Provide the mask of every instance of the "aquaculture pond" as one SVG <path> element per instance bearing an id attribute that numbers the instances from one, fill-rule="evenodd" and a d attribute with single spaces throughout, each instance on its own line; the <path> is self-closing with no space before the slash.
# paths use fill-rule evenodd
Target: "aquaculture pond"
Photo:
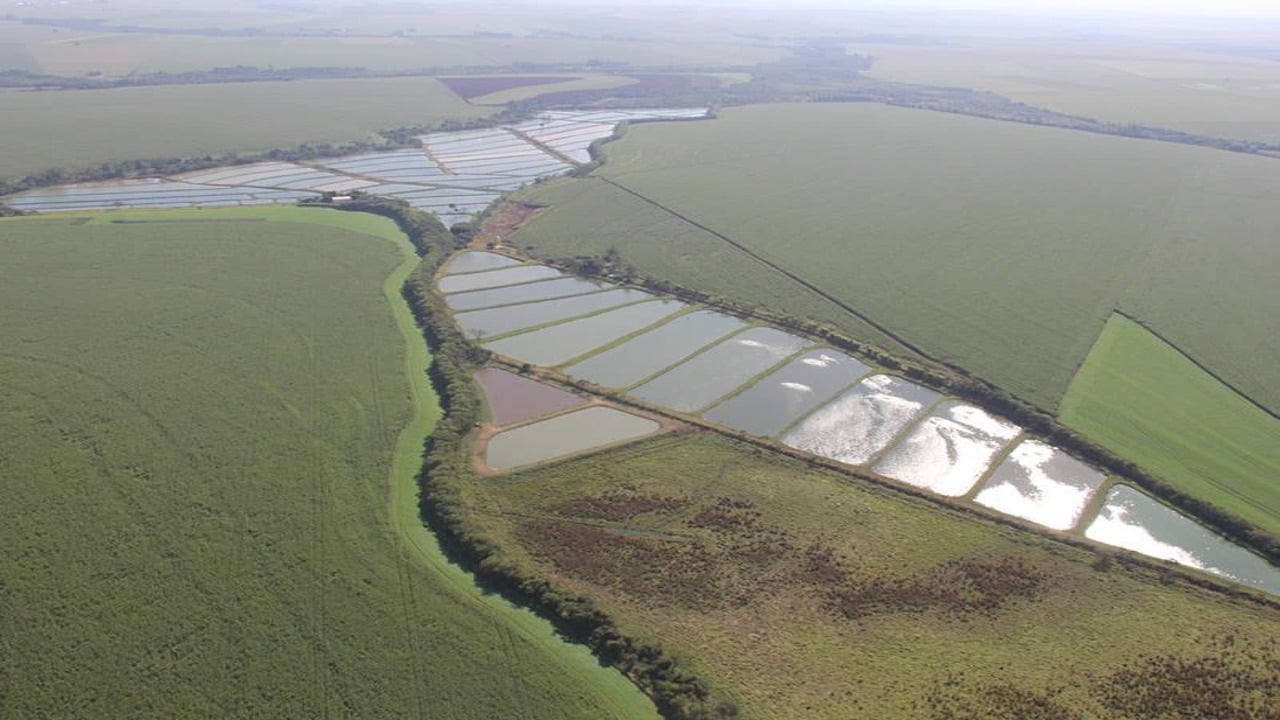
<path id="1" fill-rule="evenodd" d="M 597 111 L 559 111 L 544 114 L 518 125 L 467 131 L 445 131 L 418 137 L 421 148 L 364 153 L 312 161 L 306 166 L 290 162 L 264 162 L 195 171 L 166 178 L 155 178 L 43 188 L 2 197 L 0 202 L 20 209 L 44 211 L 91 209 L 246 205 L 257 205 L 319 197 L 322 192 L 344 193 L 354 190 L 404 199 L 414 208 L 435 213 L 447 225 L 472 218 L 505 193 L 546 176 L 565 173 L 575 167 L 513 129 L 553 125 L 542 143 L 585 164 L 591 159 L 585 149 L 592 140 L 608 137 L 622 120 L 706 117 L 706 109 L 674 111 L 659 109 L 605 115 Z M 427 156 L 426 147 L 436 152 L 437 160 Z"/>
<path id="2" fill-rule="evenodd" d="M 474 378 L 483 392 L 490 420 L 495 425 L 504 426 L 586 404 L 586 398 L 565 390 L 497 368 L 484 368 L 476 373 Z"/>
<path id="3" fill-rule="evenodd" d="M 602 292 L 508 306 L 457 313 L 455 319 L 467 334 L 472 338 L 494 337 L 529 328 L 558 322 L 641 301 L 655 299 L 652 295 L 641 291 L 628 289 L 615 289 Z"/>
<path id="4" fill-rule="evenodd" d="M 1088 527 L 1085 534 L 1089 539 L 1207 571 L 1280 596 L 1280 570 L 1271 566 L 1263 559 L 1225 540 L 1172 509 L 1126 485 L 1119 484 L 1112 487 L 1097 517 Z"/>
<path id="5" fill-rule="evenodd" d="M 757 327 L 747 330 L 725 340 L 629 392 L 634 397 L 678 411 L 695 411 L 722 397 L 751 379 L 808 345 L 809 341 L 772 328 Z"/>
<path id="6" fill-rule="evenodd" d="M 522 264 L 521 261 L 496 253 L 484 251 L 466 251 L 458 254 L 447 263 L 442 270 L 444 274 L 459 274 L 494 269 Z"/>
<path id="7" fill-rule="evenodd" d="M 701 349 L 747 326 L 742 320 L 704 309 L 677 317 L 662 325 L 566 369 L 567 375 L 612 388 L 627 387 L 647 378 L 677 363 Z"/>
<path id="8" fill-rule="evenodd" d="M 876 472 L 942 495 L 957 497 L 967 494 L 987 470 L 995 455 L 1022 431 L 1018 426 L 995 417 L 976 407 L 956 402 L 946 402 L 912 429 L 910 433 L 879 460 L 874 467 Z"/>
<path id="9" fill-rule="evenodd" d="M 549 367 L 561 365 L 646 328 L 686 308 L 685 304 L 672 300 L 655 300 L 626 306 L 587 317 L 483 343 L 485 347 L 494 352 L 523 362 Z"/>
<path id="10" fill-rule="evenodd" d="M 1035 439 L 1026 439 L 1016 446 L 983 485 L 974 499 L 975 503 L 1057 530 L 1067 530 L 1076 526 L 1088 504 L 1105 480 L 1105 475 L 1061 450 Z"/>
<path id="11" fill-rule="evenodd" d="M 831 349 L 818 349 L 806 353 L 705 413 L 706 419 L 759 436 L 771 437 L 871 372 L 867 365 Z"/>
<path id="12" fill-rule="evenodd" d="M 525 283 L 533 281 L 567 276 L 555 269 L 544 265 L 522 265 L 513 267 L 501 268 L 487 271 L 445 276 L 436 283 L 441 292 L 446 294 Z"/>
<path id="13" fill-rule="evenodd" d="M 656 421 L 627 413 L 610 407 L 592 406 L 514 428 L 493 436 L 487 444 L 484 464 L 495 470 L 507 470 L 543 462 L 593 449 L 640 438 L 658 431 L 661 427 Z"/>
<path id="14" fill-rule="evenodd" d="M 516 304 L 579 295 L 613 287 L 573 277 L 564 277 L 486 290 L 480 290 L 450 294 L 445 297 L 446 304 L 455 311 L 464 311 L 511 304 Z"/>
<path id="15" fill-rule="evenodd" d="M 933 404 L 940 397 L 938 393 L 893 376 L 875 375 L 861 381 L 858 385 L 812 413 L 785 434 L 782 441 L 790 447 L 851 465 L 864 465 L 892 442 L 895 437 L 928 406 Z"/>

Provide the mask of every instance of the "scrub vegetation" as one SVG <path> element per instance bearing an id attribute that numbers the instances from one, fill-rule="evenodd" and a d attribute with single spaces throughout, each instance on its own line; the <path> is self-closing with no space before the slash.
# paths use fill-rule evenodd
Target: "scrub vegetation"
<path id="1" fill-rule="evenodd" d="M 1166 570 L 1041 538 L 710 434 L 659 438 L 585 458 L 461 486 L 462 502 L 473 509 L 473 524 L 501 548 L 494 561 L 527 569 L 590 599 L 628 634 L 660 644 L 732 700 L 743 718 L 908 717 L 1165 718 L 1173 706 L 1185 718 L 1272 718 L 1280 608 L 1198 589 Z M 1213 691 L 1204 697 L 1187 691 L 1200 686 Z"/>

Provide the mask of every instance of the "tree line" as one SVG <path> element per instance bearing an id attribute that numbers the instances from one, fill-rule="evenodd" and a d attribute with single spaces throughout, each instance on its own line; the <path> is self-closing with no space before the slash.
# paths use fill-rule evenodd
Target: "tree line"
<path id="1" fill-rule="evenodd" d="M 392 219 L 406 234 L 423 259 L 401 289 L 432 351 L 433 361 L 427 373 L 444 409 L 443 417 L 424 443 L 424 465 L 418 477 L 421 519 L 437 534 L 447 554 L 476 576 L 482 585 L 537 611 L 567 637 L 588 646 L 601 661 L 617 668 L 652 699 L 662 716 L 670 720 L 728 720 L 738 715 L 735 706 L 719 698 L 705 682 L 684 668 L 659 647 L 624 635 L 609 616 L 598 609 L 590 599 L 568 592 L 504 559 L 497 543 L 470 521 L 473 510 L 461 488 L 476 479 L 470 464 L 470 434 L 481 418 L 481 403 L 472 374 L 490 359 L 490 352 L 471 341 L 453 324 L 452 315 L 435 290 L 433 277 L 450 252 L 466 244 L 465 227 L 452 234 L 434 216 L 413 208 L 402 200 L 369 196 L 329 204 L 311 200 L 304 205 L 330 206 L 338 210 L 368 212 Z"/>

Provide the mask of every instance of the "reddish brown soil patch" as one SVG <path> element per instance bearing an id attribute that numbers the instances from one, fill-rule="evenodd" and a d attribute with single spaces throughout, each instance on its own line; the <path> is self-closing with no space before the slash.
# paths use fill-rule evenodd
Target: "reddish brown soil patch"
<path id="1" fill-rule="evenodd" d="M 616 492 L 593 498 L 575 498 L 550 508 L 553 513 L 564 516 L 617 522 L 629 520 L 643 514 L 657 512 L 668 513 L 679 510 L 688 504 L 688 499 L 658 495 L 639 495 L 623 492 Z"/>
<path id="2" fill-rule="evenodd" d="M 544 208 L 536 206 L 513 202 L 502 202 L 489 214 L 482 227 L 478 230 L 473 238 L 471 246 L 477 248 L 482 248 L 501 244 Z"/>
<path id="3" fill-rule="evenodd" d="M 495 368 L 484 368 L 476 373 L 475 378 L 484 393 L 490 412 L 491 420 L 494 425 L 505 426 L 528 419 L 561 411 L 587 403 L 587 399 L 557 387 L 538 382 L 507 371 Z"/>
<path id="4" fill-rule="evenodd" d="M 509 89 L 538 85 L 559 83 L 577 79 L 577 76 L 466 76 L 464 77 L 449 77 L 440 79 L 448 88 L 464 99 L 469 99 Z"/>
<path id="5" fill-rule="evenodd" d="M 704 543 L 696 541 L 677 541 L 617 534 L 605 528 L 569 522 L 527 522 L 517 528 L 521 542 L 535 553 L 549 559 L 558 571 L 596 584 L 614 588 L 656 606 L 681 607 L 706 610 L 722 607 L 729 591 L 712 552 Z"/>
<path id="6" fill-rule="evenodd" d="M 1272 639 L 1257 640 L 1243 637 L 1225 636 L 1213 639 L 1198 655 L 1163 655 L 1139 659 L 1099 680 L 1095 690 L 1105 706 L 1123 717 L 1235 720 L 1280 720 L 1280 643 Z"/>
<path id="7" fill-rule="evenodd" d="M 991 612 L 1012 601 L 1037 596 L 1046 578 L 1037 568 L 1017 556 L 991 559 L 973 559 L 951 562 L 914 575 L 897 578 L 853 578 L 828 593 L 829 606 L 838 614 L 851 619 L 887 612 L 917 612 L 937 610 L 961 613 L 982 611 Z"/>

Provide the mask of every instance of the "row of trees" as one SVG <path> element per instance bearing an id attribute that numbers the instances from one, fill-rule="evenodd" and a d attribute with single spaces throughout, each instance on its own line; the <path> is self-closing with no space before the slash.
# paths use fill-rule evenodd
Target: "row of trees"
<path id="1" fill-rule="evenodd" d="M 481 417 L 481 402 L 471 376 L 491 357 L 489 352 L 463 336 L 434 288 L 433 276 L 450 252 L 466 239 L 447 230 L 436 218 L 396 199 L 358 196 L 332 205 L 335 209 L 373 213 L 392 219 L 407 235 L 423 259 L 402 290 L 434 355 L 429 375 L 445 414 L 425 443 L 423 468 L 419 478 L 421 516 L 439 537 L 449 556 L 474 573 L 482 584 L 532 608 L 550 620 L 563 635 L 589 646 L 602 661 L 619 669 L 652 698 L 663 717 L 673 720 L 708 720 L 736 718 L 735 706 L 720 701 L 703 681 L 682 668 L 660 648 L 628 637 L 588 599 L 568 592 L 505 560 L 497 543 L 471 522 L 472 510 L 461 488 L 475 478 L 470 463 L 470 433 Z M 306 205 L 326 205 L 321 201 L 310 201 Z"/>

